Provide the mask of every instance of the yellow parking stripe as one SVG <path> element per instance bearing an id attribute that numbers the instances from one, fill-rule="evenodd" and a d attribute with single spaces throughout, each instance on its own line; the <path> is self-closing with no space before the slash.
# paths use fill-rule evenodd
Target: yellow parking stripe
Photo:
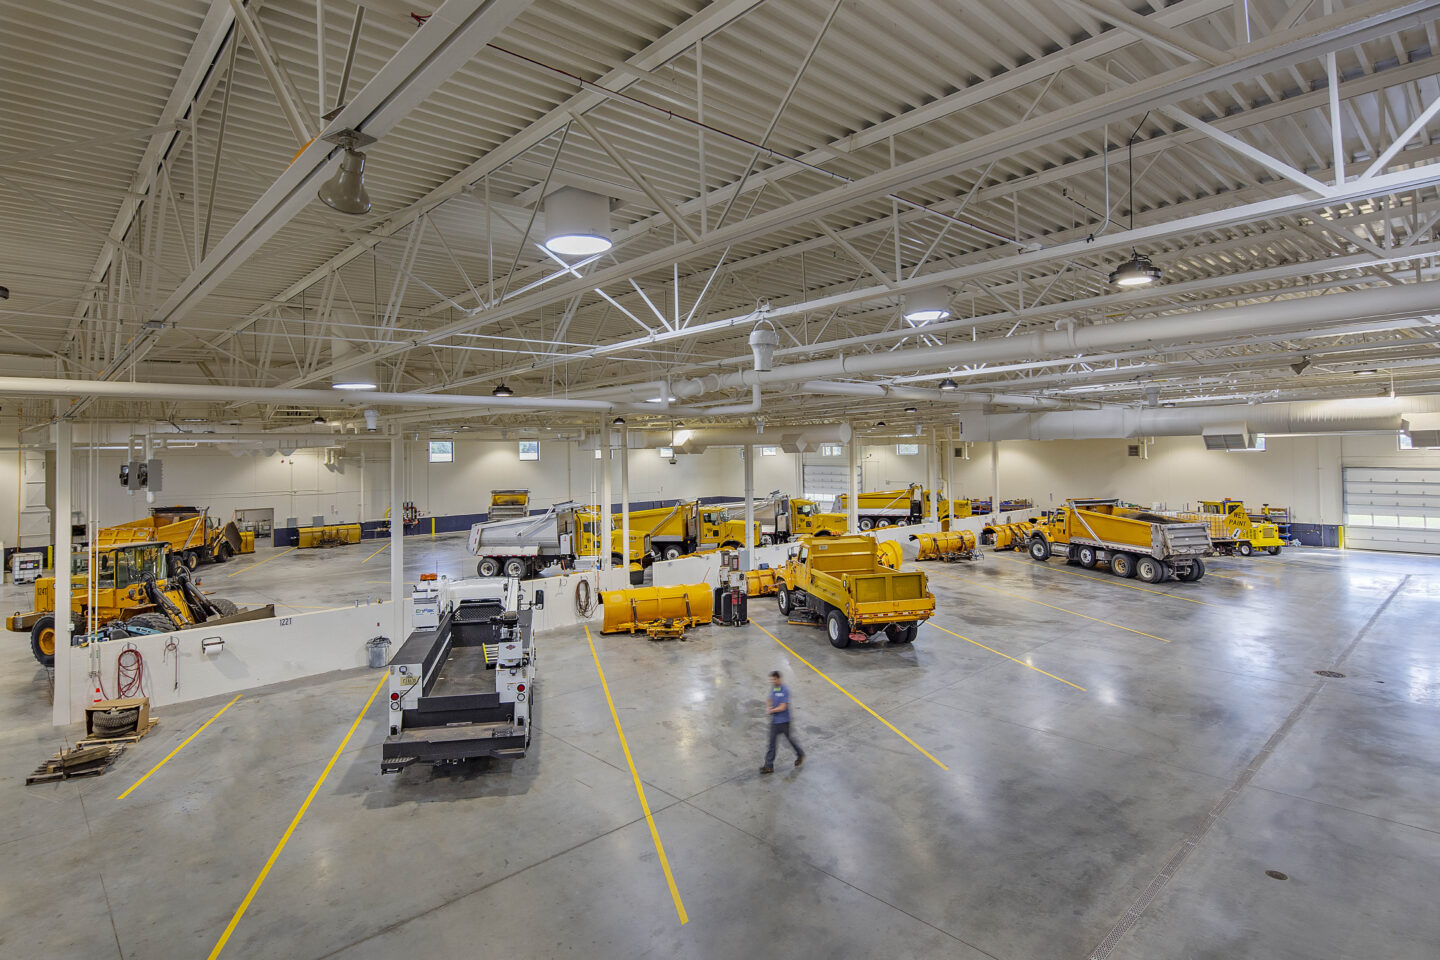
<path id="1" fill-rule="evenodd" d="M 123 800 L 168 762 L 171 758 L 187 745 L 239 699 L 242 696 L 238 694 L 223 706 L 203 724 L 132 785 L 116 798 L 118 800 Z"/>
<path id="2" fill-rule="evenodd" d="M 362 565 L 382 552 L 390 546 L 390 542 L 388 541 L 362 561 Z"/>
<path id="3" fill-rule="evenodd" d="M 748 622 L 755 626 L 795 657 L 876 719 L 886 726 L 942 769 L 949 770 L 948 766 L 936 758 L 908 736 L 804 658 L 799 655 L 796 651 L 754 620 Z"/>
<path id="4" fill-rule="evenodd" d="M 1083 692 L 1088 692 L 1086 688 L 1023 661 L 1010 656 L 984 644 L 978 642 L 942 627 L 932 621 L 927 621 L 926 625 L 931 626 L 941 631 L 987 650 L 997 655 L 1027 668 L 1043 674 Z"/>
<path id="5" fill-rule="evenodd" d="M 1078 617 L 1097 622 L 1169 644 L 1169 640 L 1106 620 L 1016 594 L 978 582 L 972 578 L 950 575 L 952 579 L 957 579 L 972 585 L 1020 600 L 1042 606 Z"/>
<path id="6" fill-rule="evenodd" d="M 644 792 L 643 783 L 636 768 L 613 701 L 590 631 L 586 625 L 585 632 L 613 721 L 638 795 L 679 920 L 682 926 L 688 922 L 688 916 L 676 884 L 660 837 Z"/>
<path id="7" fill-rule="evenodd" d="M 226 574 L 227 578 L 237 575 L 269 562 L 297 549 L 298 545 L 286 549 L 270 557 L 247 566 L 239 570 Z"/>

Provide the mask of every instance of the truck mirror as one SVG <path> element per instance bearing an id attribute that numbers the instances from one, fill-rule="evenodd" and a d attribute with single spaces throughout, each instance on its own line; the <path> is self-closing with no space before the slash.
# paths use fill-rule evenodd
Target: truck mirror
<path id="1" fill-rule="evenodd" d="M 532 602 L 532 607 L 539 609 L 543 609 L 545 604 L 545 597 L 543 589 L 536 589 Z"/>

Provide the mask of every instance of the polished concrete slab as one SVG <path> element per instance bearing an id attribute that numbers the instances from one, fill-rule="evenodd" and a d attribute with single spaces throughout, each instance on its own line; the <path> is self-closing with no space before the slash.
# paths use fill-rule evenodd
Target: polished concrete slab
<path id="1" fill-rule="evenodd" d="M 48 683 L 19 634 L 0 649 L 0 688 L 10 721 L 0 731 L 0 851 L 0 955 L 78 958 L 208 956 L 333 756 L 335 763 L 222 950 L 222 957 L 538 956 L 1090 958 L 1427 958 L 1440 955 L 1440 922 L 1431 906 L 1440 856 L 1439 655 L 1432 626 L 1440 609 L 1440 559 L 1292 549 L 1278 558 L 1218 559 L 1202 583 L 1150 586 L 1008 553 L 961 566 L 926 564 L 940 611 L 913 646 L 831 648 L 819 630 L 785 623 L 770 600 L 753 600 L 750 627 L 697 629 L 682 643 L 594 635 L 571 630 L 540 638 L 536 741 L 525 759 L 379 775 L 384 701 L 361 713 L 381 674 L 358 670 L 249 691 L 124 801 L 116 797 L 223 706 L 225 699 L 163 710 L 161 727 L 101 778 L 24 788 L 23 775 L 77 731 L 50 727 Z M 243 603 L 274 602 L 299 610 L 382 596 L 388 587 L 388 554 L 371 545 L 322 552 L 273 550 L 204 570 L 205 588 Z M 764 674 L 776 667 L 788 674 L 808 762 L 796 770 L 783 744 L 776 774 L 762 777 Z M 470 572 L 461 536 L 411 539 L 405 574 Z M 632 759 L 675 881 L 672 895 L 631 773 Z M 26 607 L 29 590 L 5 586 L 0 605 Z M 630 747 L 628 761 L 611 717 L 612 701 Z"/>

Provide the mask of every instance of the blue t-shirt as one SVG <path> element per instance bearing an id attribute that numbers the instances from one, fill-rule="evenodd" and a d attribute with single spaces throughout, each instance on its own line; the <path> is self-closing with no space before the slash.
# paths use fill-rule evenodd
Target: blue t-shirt
<path id="1" fill-rule="evenodd" d="M 783 705 L 784 709 L 770 714 L 772 723 L 786 723 L 790 721 L 790 694 L 787 686 L 782 683 L 777 687 L 773 687 L 769 696 L 769 706 L 772 708 Z"/>

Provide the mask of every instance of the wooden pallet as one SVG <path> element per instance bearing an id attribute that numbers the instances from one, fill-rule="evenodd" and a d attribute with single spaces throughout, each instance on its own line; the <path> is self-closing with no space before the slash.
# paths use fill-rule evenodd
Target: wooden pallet
<path id="1" fill-rule="evenodd" d="M 81 748 L 97 745 L 108 744 L 132 744 L 139 741 L 158 725 L 159 720 L 151 717 L 144 730 L 130 734 L 112 737 L 88 737 L 77 742 L 76 747 Z"/>
<path id="2" fill-rule="evenodd" d="M 111 743 L 84 747 L 77 747 L 62 751 L 41 764 L 25 780 L 27 785 L 54 782 L 103 774 L 108 768 L 126 749 L 126 745 L 121 743 Z"/>

